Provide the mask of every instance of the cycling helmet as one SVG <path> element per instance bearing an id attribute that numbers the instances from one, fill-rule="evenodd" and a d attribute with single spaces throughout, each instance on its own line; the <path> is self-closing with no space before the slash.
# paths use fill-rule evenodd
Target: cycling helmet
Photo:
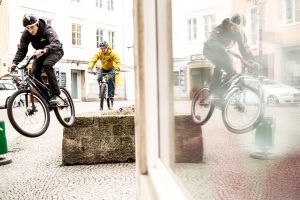
<path id="1" fill-rule="evenodd" d="M 23 25 L 24 27 L 31 26 L 37 24 L 38 24 L 38 18 L 35 16 L 31 14 L 25 14 L 23 18 Z"/>
<path id="2" fill-rule="evenodd" d="M 230 19 L 231 22 L 235 24 L 244 26 L 246 25 L 246 21 L 245 16 L 238 13 L 235 13 L 237 14 L 232 15 Z"/>
<path id="3" fill-rule="evenodd" d="M 107 48 L 108 47 L 108 43 L 105 41 L 104 41 L 100 43 L 99 47 L 102 48 Z"/>

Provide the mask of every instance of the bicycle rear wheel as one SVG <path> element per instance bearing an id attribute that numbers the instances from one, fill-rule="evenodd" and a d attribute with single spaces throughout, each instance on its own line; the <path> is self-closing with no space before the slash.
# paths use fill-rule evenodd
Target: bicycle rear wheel
<path id="1" fill-rule="evenodd" d="M 209 88 L 205 87 L 203 88 L 201 88 L 194 96 L 192 100 L 191 109 L 191 113 L 193 121 L 197 124 L 202 125 L 206 123 L 210 118 L 214 110 L 215 106 L 211 99 L 209 99 Z"/>
<path id="2" fill-rule="evenodd" d="M 250 131 L 254 129 L 257 125 L 264 113 L 264 105 L 263 100 L 259 92 L 252 88 L 247 86 L 243 86 L 243 88 L 237 87 L 232 89 L 225 98 L 225 103 L 222 109 L 222 116 L 224 124 L 228 130 L 234 133 L 245 133 Z"/>
<path id="3" fill-rule="evenodd" d="M 100 110 L 103 110 L 104 102 L 104 100 L 106 97 L 107 90 L 106 92 L 107 88 L 107 85 L 102 83 L 100 86 L 100 92 L 99 96 L 100 100 Z"/>
<path id="4" fill-rule="evenodd" d="M 64 88 L 60 88 L 61 95 L 60 93 L 59 97 L 59 101 L 58 105 L 54 109 L 55 114 L 59 122 L 65 127 L 69 127 L 73 125 L 75 121 L 75 111 L 74 104 L 70 95 L 68 91 Z"/>
<path id="5" fill-rule="evenodd" d="M 49 126 L 50 120 L 49 108 L 48 108 L 47 104 L 44 99 L 40 95 L 35 93 L 32 95 L 30 90 L 19 90 L 12 95 L 9 100 L 7 108 L 7 112 L 10 122 L 15 129 L 21 134 L 27 137 L 37 137 L 45 133 Z"/>

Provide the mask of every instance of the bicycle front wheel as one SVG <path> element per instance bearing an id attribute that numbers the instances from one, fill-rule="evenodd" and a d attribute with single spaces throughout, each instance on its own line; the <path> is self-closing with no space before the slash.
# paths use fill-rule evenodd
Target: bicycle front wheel
<path id="1" fill-rule="evenodd" d="M 104 99 L 106 98 L 107 89 L 107 85 L 102 83 L 100 86 L 100 92 L 99 96 L 100 100 L 100 110 L 103 110 L 104 103 Z"/>
<path id="2" fill-rule="evenodd" d="M 55 114 L 59 122 L 65 127 L 69 127 L 73 125 L 75 121 L 75 109 L 74 104 L 72 100 L 71 96 L 68 91 L 64 88 L 60 88 L 61 95 L 60 93 L 59 98 L 59 102 L 55 108 L 54 109 Z"/>
<path id="3" fill-rule="evenodd" d="M 210 118 L 213 112 L 215 107 L 212 101 L 209 97 L 209 88 L 205 87 L 203 88 L 201 88 L 194 96 L 192 100 L 191 109 L 191 113 L 193 121 L 197 124 L 202 125 L 206 123 Z"/>
<path id="4" fill-rule="evenodd" d="M 228 130 L 234 133 L 245 133 L 250 131 L 254 129 L 257 125 L 264 113 L 264 104 L 262 98 L 260 94 L 257 90 L 247 86 L 243 86 L 243 88 L 237 87 L 232 89 L 225 98 L 225 103 L 222 109 L 222 113 L 223 121 L 225 125 Z"/>
<path id="5" fill-rule="evenodd" d="M 37 137 L 45 133 L 49 126 L 50 118 L 49 109 L 44 99 L 40 95 L 33 93 L 32 95 L 30 90 L 19 90 L 12 95 L 9 100 L 7 108 L 7 112 L 10 122 L 15 129 L 21 134 L 27 137 Z"/>

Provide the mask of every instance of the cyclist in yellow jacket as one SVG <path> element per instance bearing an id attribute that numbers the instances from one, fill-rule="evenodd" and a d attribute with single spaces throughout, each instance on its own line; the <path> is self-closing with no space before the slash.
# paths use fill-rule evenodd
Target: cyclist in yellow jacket
<path id="1" fill-rule="evenodd" d="M 100 85 L 102 79 L 103 73 L 109 73 L 108 78 L 108 96 L 111 102 L 111 105 L 113 105 L 113 100 L 115 92 L 115 74 L 120 71 L 120 67 L 121 63 L 119 57 L 112 49 L 110 45 L 105 41 L 101 43 L 100 44 L 100 50 L 94 55 L 88 68 L 88 72 L 91 73 L 94 66 L 98 60 L 101 60 L 101 70 L 99 75 L 98 76 L 97 80 Z"/>

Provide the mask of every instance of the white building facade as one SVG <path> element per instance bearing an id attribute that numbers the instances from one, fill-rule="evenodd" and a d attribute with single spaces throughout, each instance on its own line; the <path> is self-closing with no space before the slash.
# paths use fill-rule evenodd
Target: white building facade
<path id="1" fill-rule="evenodd" d="M 1 54 L 1 59 L 4 64 L 3 68 L 11 63 L 17 49 L 21 34 L 24 29 L 22 26 L 22 18 L 25 13 L 31 13 L 44 20 L 54 28 L 57 33 L 60 40 L 63 44 L 64 52 L 64 56 L 55 66 L 56 73 L 61 86 L 66 87 L 70 92 L 74 100 L 85 101 L 97 99 L 98 93 L 98 85 L 95 76 L 87 73 L 87 68 L 90 61 L 98 49 L 99 42 L 106 41 L 112 46 L 114 51 L 119 55 L 122 63 L 121 69 L 125 73 L 121 73 L 122 79 L 122 84 L 116 88 L 116 98 L 125 99 L 134 99 L 133 45 L 132 0 L 92 0 L 88 1 L 78 0 L 68 0 L 58 1 L 60 0 L 46 1 L 26 0 L 28 1 L 8 1 L 7 4 L 7 54 Z M 34 49 L 31 46 L 27 55 L 29 56 L 33 54 Z M 100 67 L 99 61 L 96 65 Z M 2 76 L 5 69 L 1 71 Z M 95 66 L 94 70 L 97 70 Z"/>

